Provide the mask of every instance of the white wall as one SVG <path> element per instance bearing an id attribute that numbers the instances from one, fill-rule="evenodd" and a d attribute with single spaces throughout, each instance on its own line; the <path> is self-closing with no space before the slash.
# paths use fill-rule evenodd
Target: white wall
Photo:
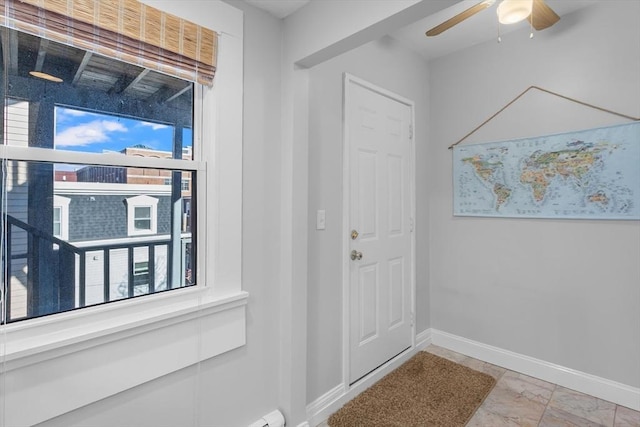
<path id="1" fill-rule="evenodd" d="M 347 72 L 414 101 L 416 105 L 415 139 L 417 147 L 417 224 L 416 233 L 417 259 L 428 259 L 428 218 L 426 185 L 427 179 L 427 163 L 428 97 L 427 65 L 421 57 L 399 45 L 394 39 L 387 37 L 348 52 L 312 68 L 309 73 L 309 199 L 308 306 L 308 330 L 307 401 L 312 402 L 342 382 L 342 233 L 343 133 L 342 121 L 343 91 L 343 73 Z M 418 262 L 417 284 L 418 314 L 417 332 L 421 332 L 429 327 L 428 272 L 424 262 Z M 326 209 L 326 230 L 315 230 L 315 212 L 319 209 Z"/>
<path id="2" fill-rule="evenodd" d="M 632 386 L 640 385 L 640 223 L 635 221 L 545 220 L 452 217 L 451 152 L 446 148 L 485 120 L 531 84 L 633 116 L 640 117 L 640 1 L 610 1 L 602 2 L 564 17 L 555 27 L 539 33 L 530 41 L 527 29 L 504 35 L 502 44 L 487 42 L 429 63 L 431 127 L 428 156 L 430 211 L 430 267 L 432 328 Z M 536 92 L 527 95 L 465 142 L 478 142 L 547 134 L 625 122 L 619 118 Z"/>
<path id="3" fill-rule="evenodd" d="M 243 256 L 242 277 L 243 289 L 250 293 L 247 309 L 247 344 L 241 348 L 87 406 L 42 424 L 48 426 L 106 426 L 129 425 L 138 427 L 183 426 L 246 426 L 279 406 L 277 390 L 280 382 L 279 362 L 279 282 L 278 257 L 280 213 L 279 195 L 280 183 L 280 76 L 281 22 L 265 13 L 241 3 L 233 3 L 237 7 L 243 7 L 245 15 L 244 54 L 243 228 Z M 186 8 L 181 15 L 188 17 L 199 12 Z M 166 336 L 168 341 L 179 337 Z"/>

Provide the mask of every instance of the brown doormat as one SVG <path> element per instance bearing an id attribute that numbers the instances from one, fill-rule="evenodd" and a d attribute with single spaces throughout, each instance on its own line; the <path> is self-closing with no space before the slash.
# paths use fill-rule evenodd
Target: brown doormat
<path id="1" fill-rule="evenodd" d="M 395 426 L 399 427 L 422 426 L 440 426 L 447 427 L 464 426 L 472 416 L 496 383 L 495 379 L 488 375 L 455 363 L 427 352 L 422 351 L 346 404 L 329 418 L 328 423 L 330 427 Z"/>

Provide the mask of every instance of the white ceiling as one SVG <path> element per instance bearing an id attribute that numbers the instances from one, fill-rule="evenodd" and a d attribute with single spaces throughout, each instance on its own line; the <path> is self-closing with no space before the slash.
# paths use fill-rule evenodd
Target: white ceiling
<path id="1" fill-rule="evenodd" d="M 265 10 L 277 18 L 284 18 L 310 2 L 312 0 L 244 0 L 248 3 L 261 9 Z"/>
<path id="2" fill-rule="evenodd" d="M 497 42 L 498 34 L 498 23 L 496 11 L 498 2 L 489 8 L 473 16 L 435 37 L 426 37 L 425 32 L 430 29 L 460 12 L 478 3 L 480 0 L 463 0 L 450 7 L 391 33 L 390 35 L 427 59 L 431 59 L 493 39 Z M 599 0 L 546 0 L 546 4 L 554 10 L 562 19 L 553 26 L 541 32 L 547 34 L 560 29 L 563 25 L 562 16 L 597 2 Z M 530 28 L 527 20 L 511 25 L 500 25 L 500 31 L 504 41 L 508 33 L 521 29 Z M 534 41 L 537 33 L 534 29 Z"/>
<path id="3" fill-rule="evenodd" d="M 439 35 L 434 37 L 426 37 L 425 32 L 429 29 L 480 2 L 480 0 L 466 0 L 456 1 L 452 6 L 389 34 L 426 59 L 432 59 L 492 39 L 497 40 L 498 32 L 498 23 L 496 13 L 497 3 Z M 244 0 L 248 3 L 264 10 L 279 18 L 284 18 L 310 2 L 311 0 Z M 560 17 L 597 2 L 599 0 L 544 0 Z M 503 36 L 515 30 L 527 28 L 529 25 L 527 20 L 513 25 L 502 25 L 500 30 Z M 563 25 L 562 19 L 553 27 L 544 31 L 548 33 L 555 31 Z M 336 1 L 334 0 L 312 0 L 315 1 Z M 362 0 L 366 1 L 381 1 L 379 0 Z"/>

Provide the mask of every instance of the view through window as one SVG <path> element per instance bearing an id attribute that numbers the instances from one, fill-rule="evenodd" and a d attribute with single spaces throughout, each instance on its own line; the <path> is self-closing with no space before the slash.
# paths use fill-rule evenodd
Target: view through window
<path id="1" fill-rule="evenodd" d="M 195 285 L 195 218 L 197 171 L 193 131 L 194 83 L 13 30 L 5 29 L 1 34 L 2 84 L 4 143 L 2 199 L 3 286 L 6 309 L 4 322 L 11 322 L 183 287 Z M 34 77 L 32 71 L 36 71 L 54 79 Z"/>

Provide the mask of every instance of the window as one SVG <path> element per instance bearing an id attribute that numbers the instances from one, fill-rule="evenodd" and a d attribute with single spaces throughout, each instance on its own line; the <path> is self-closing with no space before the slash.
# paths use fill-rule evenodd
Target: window
<path id="1" fill-rule="evenodd" d="M 134 207 L 134 231 L 139 232 L 152 230 L 151 223 L 151 206 L 144 206 L 140 207 Z"/>
<path id="2" fill-rule="evenodd" d="M 54 195 L 53 202 L 53 228 L 52 232 L 53 236 L 67 241 L 69 237 L 68 232 L 68 226 L 69 218 L 68 213 L 69 209 L 70 199 L 65 197 Z"/>
<path id="3" fill-rule="evenodd" d="M 61 207 L 57 206 L 54 206 L 53 211 L 54 215 L 53 222 L 53 235 L 56 237 L 61 237 Z"/>
<path id="4" fill-rule="evenodd" d="M 0 192 L 11 189 L 14 199 L 7 211 L 27 224 L 28 210 L 16 200 L 22 190 L 27 201 L 30 162 L 52 164 L 54 170 L 43 171 L 45 177 L 55 173 L 53 195 L 70 198 L 70 244 L 84 250 L 87 272 L 94 268 L 92 277 L 87 273 L 84 306 L 100 305 L 35 320 L 20 321 L 17 315 L 9 319 L 10 325 L 0 325 L 0 334 L 8 344 L 2 356 L 17 363 L 11 365 L 13 374 L 27 380 L 20 382 L 21 401 L 50 401 L 49 405 L 16 406 L 7 399 L 12 425 L 35 425 L 61 414 L 134 387 L 154 379 L 244 345 L 248 296 L 241 288 L 242 160 L 242 93 L 243 47 L 242 12 L 223 2 L 162 2 L 162 24 L 146 1 L 146 25 L 157 29 L 176 21 L 171 14 L 197 14 L 200 22 L 225 34 L 219 58 L 220 70 L 215 86 L 184 74 L 189 81 L 199 81 L 184 93 L 196 101 L 182 110 L 193 113 L 194 123 L 179 122 L 183 130 L 173 128 L 177 138 L 194 143 L 183 147 L 183 163 L 173 154 L 167 159 L 132 159 L 125 154 L 108 150 L 82 154 L 81 135 L 103 135 L 99 126 L 85 128 L 87 132 L 74 135 L 76 151 L 59 147 L 54 150 L 28 146 L 27 132 L 4 125 L 5 139 L 0 151 L 6 174 Z M 111 102 L 86 108 L 73 103 L 60 104 L 53 95 L 59 95 L 76 77 L 87 74 L 82 61 L 60 61 L 70 79 L 58 85 L 42 82 L 31 91 L 47 90 L 46 100 L 70 109 L 76 116 L 85 111 L 108 113 L 114 121 L 94 116 L 95 121 L 108 123 L 108 132 L 117 132 L 117 121 L 131 129 L 130 117 L 150 128 L 175 123 L 171 114 L 163 115 L 160 107 L 176 103 L 178 92 L 169 85 L 151 95 L 144 107 L 155 109 L 162 116 L 159 121 L 133 105 L 140 94 L 127 87 L 139 77 L 136 66 L 118 77 L 93 81 L 112 94 Z M 7 89 L 16 72 L 26 73 L 39 57 L 45 70 L 60 46 L 52 43 L 38 55 L 13 52 L 19 44 L 12 33 L 4 42 L 0 97 L 5 99 L 5 113 L 14 108 L 13 125 L 29 118 L 29 100 Z M 180 242 L 190 254 L 184 259 L 185 281 L 194 286 L 109 304 L 103 302 L 130 297 L 133 269 L 127 260 L 133 244 L 134 262 L 149 261 L 149 284 L 157 285 L 150 294 L 181 282 L 181 269 L 173 268 L 177 263 L 161 264 L 180 252 Z M 158 198 L 158 235 L 127 236 L 127 199 L 142 195 Z M 75 0 L 52 2 L 7 0 L 2 6 L 34 5 L 45 8 L 73 7 L 74 13 L 63 13 L 64 22 L 54 28 L 71 29 L 76 9 L 101 4 L 100 10 L 84 16 L 99 16 L 107 6 L 130 5 L 136 1 L 90 2 Z M 172 44 L 201 54 L 199 49 L 188 48 L 188 42 L 201 38 L 183 36 L 182 29 L 192 35 L 196 26 L 188 22 L 177 31 L 140 31 L 144 35 L 160 34 L 164 40 L 180 41 Z M 22 310 L 14 297 L 27 290 L 22 286 L 26 272 L 16 262 L 10 275 L 13 305 L 4 303 L 9 312 Z M 95 351 L 112 355 L 107 363 L 94 365 L 80 377 L 76 361 Z M 130 168 L 170 172 L 168 184 L 142 173 L 135 181 Z M 174 191 L 180 187 L 179 173 L 192 178 L 191 195 L 182 194 L 182 204 Z M 180 240 L 173 239 L 169 249 L 167 239 L 179 233 L 179 218 L 173 206 L 189 215 Z M 100 381 L 116 373 L 119 379 L 87 391 L 83 384 Z M 94 178 L 73 184 L 81 168 L 88 167 Z M 86 60 L 91 56 L 119 57 L 94 48 L 90 54 L 75 53 Z M 175 76 L 175 68 L 139 64 L 146 69 L 159 69 Z M 145 352 L 131 352 L 131 342 L 144 342 Z M 50 381 L 43 382 L 36 371 L 56 372 Z M 197 353 L 186 350 L 194 342 L 204 342 Z M 179 357 L 148 358 L 148 354 L 179 354 Z M 63 388 L 66 392 L 63 400 L 48 398 Z M 114 366 L 143 366 L 150 368 L 114 370 Z M 94 97 L 94 93 L 80 87 L 81 98 Z M 171 56 L 170 62 L 180 61 L 180 67 L 194 63 Z M 50 115 L 40 115 L 44 123 L 55 123 Z M 20 58 L 18 70 L 9 65 L 14 58 Z M 12 234 L 27 236 L 12 224 Z M 66 44 L 73 35 L 72 29 L 63 36 Z M 139 139 L 135 142 L 149 146 L 154 141 Z M 0 255 L 7 255 L 8 245 L 0 246 Z M 88 32 L 94 41 L 103 32 Z M 14 25 L 12 20 L 2 18 L 3 25 Z M 110 19 L 116 28 L 123 18 Z M 107 251 L 100 235 L 112 245 Z M 85 221 L 99 213 L 100 221 Z M 14 252 L 10 260 L 27 252 Z M 110 62 L 102 71 L 116 68 Z M 131 53 L 121 56 L 131 62 Z M 17 148 L 21 142 L 28 152 Z M 126 16 L 127 25 L 136 25 Z M 56 41 L 45 32 L 36 32 Z M 186 281 L 190 270 L 193 282 Z M 154 81 L 152 70 L 146 76 Z M 193 243 L 186 243 L 193 232 Z M 82 292 L 74 291 L 78 301 Z M 76 216 L 83 211 L 83 221 Z"/>
<path id="5" fill-rule="evenodd" d="M 53 42 L 42 44 L 39 37 L 14 30 L 6 30 L 18 52 L 6 58 L 20 58 L 21 66 L 5 66 L 3 76 L 6 129 L 6 181 L 4 214 L 8 223 L 3 238 L 11 255 L 8 267 L 12 272 L 7 292 L 7 323 L 133 297 L 195 285 L 196 237 L 190 234 L 195 221 L 183 206 L 197 204 L 197 195 L 190 191 L 204 165 L 199 160 L 200 150 L 194 143 L 194 112 L 202 107 L 193 102 L 199 85 L 174 77 Z M 58 78 L 57 82 L 29 76 L 26 70 L 36 68 Z"/>
<path id="6" fill-rule="evenodd" d="M 143 195 L 133 197 L 126 200 L 128 212 L 128 236 L 155 234 L 157 233 L 157 207 L 159 199 Z"/>

